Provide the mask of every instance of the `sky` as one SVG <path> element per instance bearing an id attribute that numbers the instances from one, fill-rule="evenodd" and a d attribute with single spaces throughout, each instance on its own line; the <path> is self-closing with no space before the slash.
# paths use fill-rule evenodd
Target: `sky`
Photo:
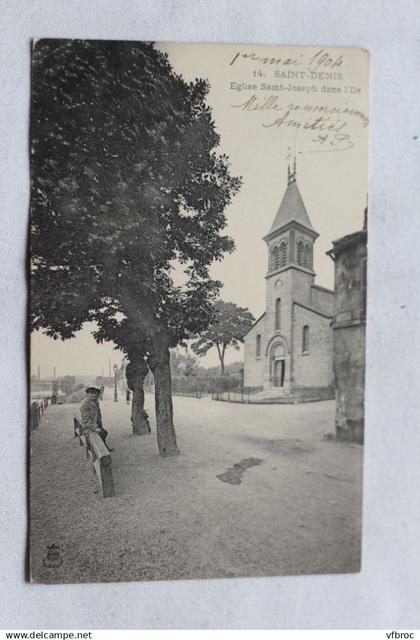
<path id="1" fill-rule="evenodd" d="M 335 239 L 362 228 L 368 188 L 368 53 L 361 49 L 344 49 L 238 45 L 156 43 L 158 48 L 166 52 L 175 71 L 189 81 L 206 77 L 211 85 L 208 100 L 221 141 L 218 151 L 229 156 L 232 174 L 242 177 L 242 188 L 226 210 L 227 232 L 235 241 L 235 251 L 212 268 L 212 276 L 223 281 L 222 298 L 248 308 L 257 319 L 265 310 L 265 278 L 267 263 L 267 248 L 263 238 L 269 231 L 286 188 L 289 157 L 296 157 L 298 186 L 314 229 L 319 233 L 314 250 L 314 266 L 317 284 L 333 289 L 334 267 L 332 260 L 325 254 Z M 93 325 L 86 325 L 74 338 L 65 342 L 53 340 L 37 332 L 31 339 L 31 374 L 41 367 L 41 377 L 50 377 L 55 366 L 57 375 L 100 375 L 115 363 L 121 363 L 122 356 L 111 344 L 97 345 L 91 334 Z M 204 366 L 218 365 L 217 351 L 212 350 L 199 362 Z M 226 354 L 226 363 L 241 359 L 242 352 L 231 349 Z"/>

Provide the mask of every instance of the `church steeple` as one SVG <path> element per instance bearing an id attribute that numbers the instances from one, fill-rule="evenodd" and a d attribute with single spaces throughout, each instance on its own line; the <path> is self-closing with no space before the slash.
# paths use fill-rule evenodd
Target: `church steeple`
<path id="1" fill-rule="evenodd" d="M 292 160 L 288 157 L 287 176 L 287 184 L 285 192 L 269 232 L 264 238 L 268 246 L 270 255 L 269 264 L 269 273 L 275 272 L 284 268 L 296 267 L 313 272 L 313 244 L 318 234 L 313 228 L 297 184 L 297 172 L 296 155 Z"/>
<path id="2" fill-rule="evenodd" d="M 307 212 L 301 195 L 297 185 L 297 173 L 296 156 L 294 158 L 292 167 L 288 161 L 287 174 L 287 187 L 284 195 L 270 230 L 268 236 L 290 223 L 294 222 L 310 230 L 315 233 Z"/>

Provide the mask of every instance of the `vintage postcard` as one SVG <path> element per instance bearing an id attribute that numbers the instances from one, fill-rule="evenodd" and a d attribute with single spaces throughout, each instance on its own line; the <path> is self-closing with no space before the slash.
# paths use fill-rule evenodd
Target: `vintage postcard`
<path id="1" fill-rule="evenodd" d="M 361 564 L 368 191 L 369 53 L 364 49 L 227 44 L 197 44 L 45 39 L 32 42 L 31 147 L 30 577 L 34 583 L 58 583 L 268 576 L 357 572 Z"/>

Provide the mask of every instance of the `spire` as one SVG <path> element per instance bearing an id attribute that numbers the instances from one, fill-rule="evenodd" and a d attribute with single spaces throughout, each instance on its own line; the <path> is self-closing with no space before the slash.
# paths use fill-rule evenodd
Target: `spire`
<path id="1" fill-rule="evenodd" d="M 296 182 L 297 175 L 296 160 L 296 156 L 294 153 L 293 160 L 293 170 L 291 167 L 291 156 L 290 151 L 289 149 L 288 160 L 288 164 L 287 183 L 288 185 L 292 183 L 292 182 Z"/>
<path id="2" fill-rule="evenodd" d="M 314 233 L 316 233 L 313 228 L 297 185 L 297 171 L 296 154 L 291 155 L 290 148 L 287 158 L 287 187 L 269 233 L 270 234 L 280 229 L 291 222 L 295 222 L 299 224 Z"/>

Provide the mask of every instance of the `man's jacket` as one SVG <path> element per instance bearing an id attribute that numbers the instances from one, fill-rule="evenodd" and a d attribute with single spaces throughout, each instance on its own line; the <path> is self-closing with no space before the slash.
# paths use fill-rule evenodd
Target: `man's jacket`
<path id="1" fill-rule="evenodd" d="M 83 428 L 86 430 L 93 431 L 98 428 L 102 428 L 102 422 L 101 413 L 98 400 L 93 400 L 87 397 L 82 404 L 80 408 Z"/>

